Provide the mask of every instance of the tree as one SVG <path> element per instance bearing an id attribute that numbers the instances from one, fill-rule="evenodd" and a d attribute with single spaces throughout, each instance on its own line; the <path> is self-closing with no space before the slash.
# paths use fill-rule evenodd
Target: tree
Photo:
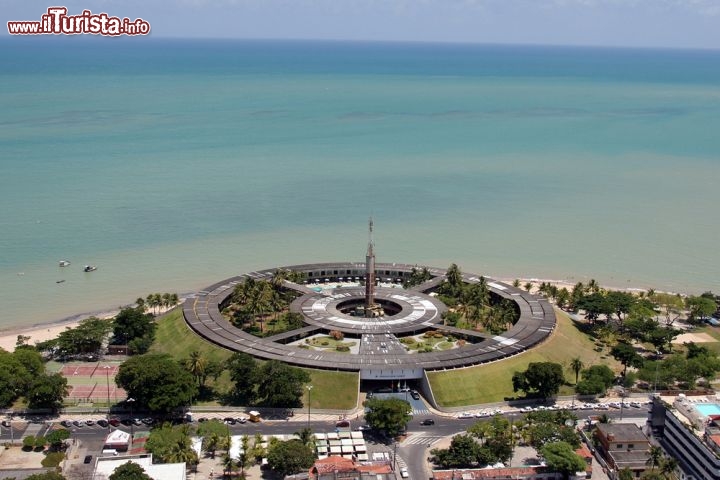
<path id="1" fill-rule="evenodd" d="M 312 447 L 314 444 L 315 438 L 313 434 L 312 429 L 306 427 L 294 433 L 299 439 L 304 444 Z"/>
<path id="2" fill-rule="evenodd" d="M 529 364 L 527 370 L 523 372 L 515 372 L 512 378 L 514 391 L 523 391 L 527 394 L 534 391 L 542 398 L 546 399 L 558 392 L 560 387 L 565 381 L 561 365 L 553 362 L 534 362 Z"/>
<path id="3" fill-rule="evenodd" d="M 564 442 L 554 442 L 546 445 L 540 450 L 545 460 L 547 465 L 550 470 L 560 472 L 566 480 L 572 475 L 579 471 L 584 471 L 587 465 L 584 459 L 575 453 L 571 445 Z"/>
<path id="4" fill-rule="evenodd" d="M 234 353 L 227 362 L 227 367 L 230 373 L 230 377 L 234 384 L 233 395 L 239 403 L 251 404 L 254 403 L 256 386 L 259 375 L 259 370 L 255 359 L 251 356 L 245 353 Z"/>
<path id="5" fill-rule="evenodd" d="M 705 296 L 691 296 L 686 299 L 686 306 L 689 310 L 688 321 L 691 323 L 699 323 L 701 320 L 711 316 L 717 310 L 717 306 L 714 300 Z"/>
<path id="6" fill-rule="evenodd" d="M 59 473 L 54 471 L 48 471 L 41 474 L 35 474 L 25 477 L 25 480 L 66 480 L 66 477 Z"/>
<path id="7" fill-rule="evenodd" d="M 634 347 L 624 342 L 620 342 L 612 348 L 610 354 L 624 366 L 623 376 L 627 371 L 628 366 L 639 368 L 642 366 L 644 359 L 636 351 Z"/>
<path id="8" fill-rule="evenodd" d="M 368 409 L 364 417 L 368 423 L 373 429 L 386 431 L 388 435 L 393 436 L 398 435 L 400 431 L 404 430 L 411 419 L 410 413 L 412 409 L 410 405 L 407 401 L 397 398 L 382 399 L 378 398 L 371 398 L 362 404 Z"/>
<path id="9" fill-rule="evenodd" d="M 46 435 L 46 440 L 50 445 L 50 449 L 56 451 L 61 450 L 63 445 L 64 441 L 70 438 L 70 431 L 64 428 L 59 428 L 52 431 Z"/>
<path id="10" fill-rule="evenodd" d="M 649 456 L 647 462 L 646 460 L 646 465 L 650 466 L 653 471 L 659 464 L 664 455 L 662 448 L 658 446 L 651 446 L 649 450 Z"/>
<path id="11" fill-rule="evenodd" d="M 63 399 L 68 394 L 67 379 L 58 373 L 53 374 L 44 374 L 36 376 L 33 380 L 26 395 L 28 402 L 28 406 L 33 409 L 49 409 L 53 411 L 59 410 L 62 406 Z"/>
<path id="12" fill-rule="evenodd" d="M 197 394 L 197 387 L 191 374 L 181 367 L 181 365 L 166 354 L 146 354 L 132 357 L 121 365 L 116 379 L 117 385 L 125 389 L 130 397 L 134 398 L 139 406 L 160 414 L 169 414 L 179 407 L 188 405 Z"/>
<path id="13" fill-rule="evenodd" d="M 282 475 L 288 475 L 298 473 L 311 467 L 316 459 L 314 449 L 302 443 L 300 440 L 293 439 L 288 441 L 281 441 L 274 444 L 270 445 L 267 458 L 270 467 Z"/>
<path id="14" fill-rule="evenodd" d="M 307 371 L 286 364 L 276 360 L 271 360 L 263 364 L 259 370 L 257 392 L 264 405 L 270 407 L 298 407 L 302 405 L 303 388 L 304 384 L 309 383 L 311 379 Z"/>
<path id="15" fill-rule="evenodd" d="M 152 480 L 152 479 L 139 464 L 129 461 L 116 468 L 114 472 L 109 476 L 109 480 Z"/>
<path id="16" fill-rule="evenodd" d="M 571 360 L 570 365 L 570 366 L 572 370 L 575 374 L 575 384 L 577 384 L 580 371 L 582 370 L 584 365 L 580 358 L 576 357 Z"/>
<path id="17" fill-rule="evenodd" d="M 237 463 L 227 452 L 223 457 L 223 475 L 224 477 L 232 474 L 237 468 Z"/>
<path id="18" fill-rule="evenodd" d="M 446 272 L 447 290 L 448 288 L 447 295 L 448 294 L 454 297 L 458 297 L 463 289 L 464 284 L 462 278 L 462 274 L 460 269 L 457 264 L 452 263 Z"/>
<path id="19" fill-rule="evenodd" d="M 673 478 L 678 467 L 678 461 L 673 457 L 664 457 L 660 462 L 660 473 L 667 479 Z"/>
<path id="20" fill-rule="evenodd" d="M 602 393 L 613 384 L 615 376 L 614 372 L 606 365 L 594 365 L 582 372 L 583 380 L 576 385 L 576 391 L 582 395 L 594 395 Z"/>
<path id="21" fill-rule="evenodd" d="M 201 353 L 196 350 L 190 353 L 190 357 L 186 360 L 185 365 L 187 369 L 195 378 L 201 390 L 205 385 L 206 379 L 206 370 L 208 362 L 206 357 Z"/>
<path id="22" fill-rule="evenodd" d="M 628 467 L 624 467 L 626 468 L 623 468 L 618 472 L 619 476 L 619 480 L 633 480 L 635 477 L 632 471 Z"/>
<path id="23" fill-rule="evenodd" d="M 472 467 L 477 460 L 480 446 L 470 435 L 463 434 L 454 436 L 448 449 L 433 449 L 430 453 L 435 457 L 435 461 L 441 468 L 457 468 Z"/>
<path id="24" fill-rule="evenodd" d="M 144 338 L 152 340 L 154 338 L 156 326 L 152 315 L 144 313 L 144 309 L 128 307 L 122 309 L 115 318 L 113 324 L 113 344 L 124 345 L 128 345 L 134 340 Z M 152 306 L 158 306 L 160 302 L 153 297 L 146 302 Z M 143 345 L 149 342 L 145 341 Z M 144 351 L 140 351 L 139 353 L 144 353 Z"/>

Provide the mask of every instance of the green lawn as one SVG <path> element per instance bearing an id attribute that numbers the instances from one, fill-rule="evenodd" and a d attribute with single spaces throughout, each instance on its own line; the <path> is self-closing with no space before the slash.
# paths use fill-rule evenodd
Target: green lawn
<path id="1" fill-rule="evenodd" d="M 195 350 L 203 354 L 208 360 L 223 361 L 229 358 L 233 352 L 219 347 L 205 340 L 190 329 L 185 322 L 181 309 L 177 309 L 158 320 L 156 339 L 149 351 L 156 353 L 166 353 L 178 360 L 182 360 L 189 357 L 190 353 Z"/>
<path id="2" fill-rule="evenodd" d="M 525 370 L 530 362 L 553 362 L 563 364 L 567 381 L 573 384 L 575 377 L 569 366 L 572 359 L 579 357 L 586 367 L 596 364 L 605 364 L 619 372 L 622 366 L 611 357 L 602 358 L 606 353 L 593 351 L 595 344 L 576 327 L 573 321 L 564 313 L 557 310 L 558 324 L 551 338 L 541 345 L 529 351 L 511 358 L 485 365 L 443 372 L 427 372 L 438 405 L 449 407 L 501 401 L 508 397 L 516 396 L 512 389 L 511 377 L 514 372 Z M 572 386 L 564 386 L 559 394 L 572 394 Z"/>
<path id="3" fill-rule="evenodd" d="M 359 374 L 354 372 L 343 372 L 319 370 L 307 369 L 311 377 L 311 385 L 313 386 L 310 397 L 311 409 L 315 408 L 320 409 L 351 409 L 355 407 L 358 401 L 359 379 Z M 307 392 L 302 400 L 307 409 Z"/>
<path id="4" fill-rule="evenodd" d="M 190 329 L 185 322 L 181 309 L 177 309 L 166 316 L 158 320 L 156 339 L 151 348 L 150 352 L 166 353 L 178 360 L 182 360 L 188 357 L 193 350 L 201 352 L 206 358 L 218 361 L 223 361 L 229 358 L 233 353 L 204 340 Z M 311 398 L 311 408 L 328 409 L 350 409 L 356 405 L 358 393 L 358 374 L 351 372 L 337 372 L 308 369 L 313 387 Z M 208 383 L 219 392 L 226 392 L 232 387 L 228 372 L 224 372 L 214 384 L 211 378 Z M 217 404 L 217 402 L 203 402 L 203 404 Z"/>

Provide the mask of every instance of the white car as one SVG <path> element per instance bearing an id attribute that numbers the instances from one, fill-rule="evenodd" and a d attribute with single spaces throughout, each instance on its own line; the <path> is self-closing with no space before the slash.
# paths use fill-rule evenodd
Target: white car
<path id="1" fill-rule="evenodd" d="M 400 476 L 403 478 L 407 478 L 410 476 L 406 467 L 401 467 L 400 470 Z"/>
<path id="2" fill-rule="evenodd" d="M 459 419 L 464 419 L 475 418 L 475 417 L 472 413 L 468 412 L 462 412 L 456 417 Z"/>

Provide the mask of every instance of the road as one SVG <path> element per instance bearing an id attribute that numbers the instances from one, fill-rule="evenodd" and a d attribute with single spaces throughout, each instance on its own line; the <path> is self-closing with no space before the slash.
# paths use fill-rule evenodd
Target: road
<path id="1" fill-rule="evenodd" d="M 407 427 L 408 436 L 404 442 L 398 444 L 397 451 L 400 465 L 406 464 L 412 480 L 427 478 L 428 472 L 425 471 L 426 459 L 433 444 L 442 438 L 464 432 L 471 426 L 482 419 L 476 418 L 461 419 L 437 415 L 424 412 L 411 420 Z M 303 419 L 293 418 L 287 421 L 275 420 L 253 423 L 228 425 L 232 435 L 246 434 L 250 436 L 260 433 L 264 435 L 285 434 L 292 434 L 308 426 L 315 432 L 328 432 L 335 431 L 335 420 L 312 420 L 308 423 Z M 97 425 L 85 426 L 71 428 L 73 438 L 88 444 L 101 444 L 103 438 L 108 432 L 108 428 L 103 428 Z M 21 436 L 44 434 L 51 422 L 41 422 L 27 423 L 16 420 L 13 424 L 13 436 L 16 442 Z M 575 410 L 580 422 L 590 415 L 599 415 L 606 414 L 611 418 L 616 420 L 620 418 L 621 412 L 617 409 L 608 410 Z M 623 412 L 624 418 L 645 418 L 649 410 L 646 405 L 641 408 L 625 408 Z M 10 441 L 11 431 L 4 426 L 0 433 L 0 442 Z M 366 431 L 365 436 L 369 444 L 382 441 Z M 432 418 L 436 423 L 430 426 L 420 425 L 420 420 Z M 515 412 L 504 415 L 517 421 L 524 414 Z M 136 433 L 150 430 L 146 425 L 134 427 Z M 362 419 L 353 423 L 353 428 L 363 423 Z M 121 430 L 130 431 L 130 427 L 120 426 Z M 386 444 L 389 449 L 393 448 L 393 444 Z"/>

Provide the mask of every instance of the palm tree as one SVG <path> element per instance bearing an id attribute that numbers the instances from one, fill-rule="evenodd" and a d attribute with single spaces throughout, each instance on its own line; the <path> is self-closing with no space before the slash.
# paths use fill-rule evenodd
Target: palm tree
<path id="1" fill-rule="evenodd" d="M 315 438 L 313 434 L 312 429 L 306 427 L 294 433 L 294 435 L 298 436 L 300 440 L 304 445 L 311 446 L 313 445 Z"/>
<path id="2" fill-rule="evenodd" d="M 675 476 L 675 472 L 679 466 L 678 462 L 675 458 L 671 457 L 664 457 L 661 461 L 659 466 L 661 474 L 667 479 L 674 478 Z"/>
<path id="3" fill-rule="evenodd" d="M 519 279 L 515 279 L 512 284 L 514 286 L 512 287 L 518 288 L 520 287 L 520 283 L 521 283 Z"/>
<path id="4" fill-rule="evenodd" d="M 223 458 L 223 476 L 225 477 L 232 473 L 237 467 L 235 460 L 228 454 L 225 454 Z"/>
<path id="5" fill-rule="evenodd" d="M 205 436 L 203 440 L 203 449 L 209 454 L 211 458 L 215 459 L 215 453 L 218 448 L 218 444 L 220 440 L 220 438 L 217 433 L 214 432 Z"/>
<path id="6" fill-rule="evenodd" d="M 600 415 L 598 419 L 598 422 L 602 424 L 608 424 L 612 422 L 612 419 L 605 413 L 601 415 Z"/>
<path id="7" fill-rule="evenodd" d="M 136 299 L 136 306 L 140 311 L 144 313 L 146 310 L 146 306 L 145 301 L 146 300 L 141 297 L 140 297 Z"/>
<path id="8" fill-rule="evenodd" d="M 204 388 L 205 381 L 207 376 L 206 371 L 208 362 L 206 357 L 201 353 L 196 350 L 191 352 L 190 356 L 187 362 L 187 369 L 196 379 L 200 388 Z"/>
<path id="9" fill-rule="evenodd" d="M 241 452 L 237 460 L 237 464 L 241 469 L 241 473 L 240 478 L 244 478 L 244 469 L 247 464 L 250 458 L 249 453 L 249 438 L 247 435 L 243 435 L 241 439 Z"/>
<path id="10" fill-rule="evenodd" d="M 178 304 L 179 302 L 179 298 L 177 293 L 172 293 L 170 296 L 171 304 L 174 306 Z"/>
<path id="11" fill-rule="evenodd" d="M 619 471 L 619 480 L 633 480 L 634 478 L 633 472 L 628 468 L 626 467 Z"/>
<path id="12" fill-rule="evenodd" d="M 162 306 L 167 309 L 171 304 L 171 295 L 168 293 L 163 293 L 161 298 Z"/>
<path id="13" fill-rule="evenodd" d="M 570 366 L 572 370 L 575 374 L 575 383 L 577 386 L 580 371 L 583 369 L 584 365 L 580 358 L 576 357 L 571 360 Z"/>
<path id="14" fill-rule="evenodd" d="M 526 282 L 524 285 L 524 289 L 529 292 L 531 291 L 532 287 L 532 283 L 530 282 Z"/>
<path id="15" fill-rule="evenodd" d="M 658 446 L 651 446 L 649 452 L 649 457 L 647 461 L 646 460 L 646 465 L 650 465 L 652 471 L 659 465 L 664 455 L 663 450 Z"/>
<path id="16" fill-rule="evenodd" d="M 446 278 L 451 288 L 452 295 L 457 295 L 462 287 L 462 274 L 458 266 L 454 263 L 446 270 Z"/>

